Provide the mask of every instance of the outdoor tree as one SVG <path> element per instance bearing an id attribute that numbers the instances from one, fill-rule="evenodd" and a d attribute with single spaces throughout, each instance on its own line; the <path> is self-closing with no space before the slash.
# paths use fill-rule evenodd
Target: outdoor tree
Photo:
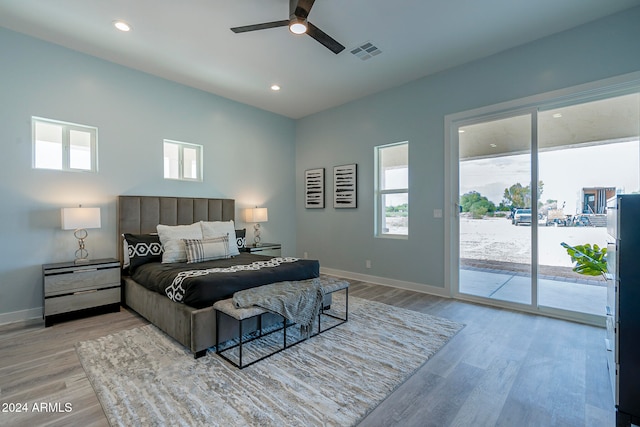
<path id="1" fill-rule="evenodd" d="M 503 199 L 502 204 L 511 206 L 511 208 L 531 208 L 531 191 L 530 186 L 522 186 L 519 182 L 504 190 Z M 540 198 L 542 194 L 544 185 L 543 181 L 539 181 L 538 186 L 538 198 Z"/>
<path id="2" fill-rule="evenodd" d="M 484 196 L 483 196 L 478 192 L 472 191 L 461 196 L 460 204 L 463 212 L 471 212 L 474 218 L 479 218 L 483 217 L 486 213 L 492 213 L 496 211 L 496 207 L 494 203 L 490 201 Z"/>
<path id="3" fill-rule="evenodd" d="M 387 216 L 402 216 L 407 217 L 408 215 L 408 205 L 409 204 L 405 203 L 404 204 L 396 206 L 387 206 L 386 209 Z"/>
<path id="4" fill-rule="evenodd" d="M 497 211 L 506 212 L 510 211 L 511 209 L 512 208 L 508 205 L 506 205 L 504 201 L 501 201 L 497 208 Z"/>

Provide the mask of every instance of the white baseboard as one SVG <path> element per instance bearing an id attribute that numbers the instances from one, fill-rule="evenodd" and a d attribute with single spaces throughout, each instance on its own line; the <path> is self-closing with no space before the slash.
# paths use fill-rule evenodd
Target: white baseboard
<path id="1" fill-rule="evenodd" d="M 324 274 L 375 284 L 387 286 L 401 289 L 414 291 L 447 298 L 451 298 L 449 291 L 450 290 L 443 288 L 424 284 L 368 275 L 323 267 L 320 267 L 320 272 Z"/>
<path id="2" fill-rule="evenodd" d="M 451 297 L 447 289 L 429 285 L 363 274 L 334 269 L 322 267 L 319 268 L 321 273 L 364 282 L 424 293 L 447 298 Z M 0 325 L 29 320 L 38 318 L 42 318 L 42 307 L 0 314 Z"/>
<path id="3" fill-rule="evenodd" d="M 42 307 L 37 307 L 39 308 L 35 308 L 0 314 L 0 325 L 12 323 L 34 319 L 38 318 L 42 318 Z"/>

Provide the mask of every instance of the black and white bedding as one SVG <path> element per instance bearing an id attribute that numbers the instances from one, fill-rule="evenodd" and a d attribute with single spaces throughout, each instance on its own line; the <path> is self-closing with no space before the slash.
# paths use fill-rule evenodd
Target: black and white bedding
<path id="1" fill-rule="evenodd" d="M 146 288 L 165 295 L 174 301 L 186 304 L 196 308 L 210 307 L 216 301 L 229 298 L 237 291 L 283 281 L 304 280 L 319 277 L 319 262 L 315 260 L 302 259 L 287 257 L 270 257 L 251 254 L 244 252 L 233 258 L 221 259 L 197 263 L 169 263 L 151 262 L 138 266 L 132 274 L 132 279 Z"/>

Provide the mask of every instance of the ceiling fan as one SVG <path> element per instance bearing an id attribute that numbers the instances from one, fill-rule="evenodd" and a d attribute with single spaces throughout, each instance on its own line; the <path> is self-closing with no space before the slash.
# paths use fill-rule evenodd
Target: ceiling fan
<path id="1" fill-rule="evenodd" d="M 283 20 L 231 28 L 234 33 L 240 33 L 279 27 L 288 26 L 291 32 L 295 34 L 307 34 L 336 54 L 340 53 L 345 47 L 311 23 L 306 20 L 315 1 L 316 0 L 290 0 L 290 15 L 288 20 Z"/>

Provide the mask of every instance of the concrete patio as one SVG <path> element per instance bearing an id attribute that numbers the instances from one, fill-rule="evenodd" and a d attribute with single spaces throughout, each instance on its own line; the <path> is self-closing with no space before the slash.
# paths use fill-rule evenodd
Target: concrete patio
<path id="1" fill-rule="evenodd" d="M 600 280 L 579 279 L 557 276 L 539 275 L 538 286 L 538 304 L 543 306 L 597 315 L 604 315 L 607 295 L 607 290 L 604 282 Z M 460 292 L 477 296 L 526 304 L 531 304 L 531 281 L 529 273 L 523 272 L 474 267 L 462 267 L 459 272 Z"/>

